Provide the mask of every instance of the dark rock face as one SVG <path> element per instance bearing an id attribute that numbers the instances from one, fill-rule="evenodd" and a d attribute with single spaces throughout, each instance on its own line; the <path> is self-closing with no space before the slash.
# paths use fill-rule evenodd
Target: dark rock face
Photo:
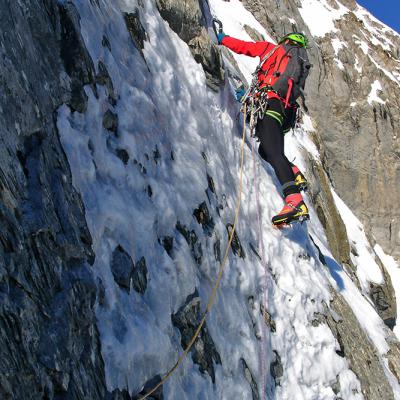
<path id="1" fill-rule="evenodd" d="M 103 118 L 103 128 L 115 134 L 117 134 L 118 128 L 118 115 L 114 113 L 110 110 L 107 110 Z"/>
<path id="2" fill-rule="evenodd" d="M 257 384 L 251 371 L 248 365 L 244 359 L 242 357 L 241 362 L 242 366 L 245 377 L 249 384 L 251 388 L 252 394 L 252 399 L 255 400 L 259 400 L 260 398 Z"/>
<path id="3" fill-rule="evenodd" d="M 274 380 L 276 386 L 280 385 L 280 381 L 282 376 L 283 376 L 283 367 L 280 356 L 279 355 L 276 351 L 274 351 L 275 355 L 275 359 L 270 365 L 270 372 Z"/>
<path id="4" fill-rule="evenodd" d="M 113 274 L 115 282 L 124 290 L 128 293 L 130 293 L 131 282 L 135 291 L 142 294 L 144 293 L 147 287 L 147 267 L 145 258 L 143 257 L 137 262 L 135 266 L 133 261 L 129 254 L 124 250 L 122 246 L 118 245 L 113 252 L 111 263 L 111 270 Z"/>
<path id="5" fill-rule="evenodd" d="M 202 202 L 197 209 L 194 210 L 193 214 L 195 217 L 198 223 L 202 225 L 203 230 L 205 234 L 211 237 L 213 233 L 215 225 L 215 224 L 207 206 L 206 202 Z"/>
<path id="6" fill-rule="evenodd" d="M 190 248 L 192 256 L 198 266 L 199 265 L 201 264 L 203 255 L 201 243 L 200 243 L 196 234 L 194 230 L 189 231 L 187 227 L 183 225 L 178 221 L 176 225 L 176 229 L 183 235 L 186 241 Z"/>
<path id="7" fill-rule="evenodd" d="M 213 248 L 215 260 L 218 262 L 221 262 L 221 245 L 220 240 L 218 237 L 214 243 Z"/>
<path id="8" fill-rule="evenodd" d="M 145 291 L 147 287 L 147 268 L 146 261 L 144 257 L 142 257 L 136 264 L 135 270 L 133 271 L 132 280 L 133 288 L 139 293 L 143 294 Z"/>
<path id="9" fill-rule="evenodd" d="M 116 152 L 116 154 L 121 161 L 126 165 L 128 164 L 130 157 L 129 158 L 129 153 L 124 149 L 117 149 Z M 151 195 L 150 193 L 152 193 L 149 189 L 149 196 L 151 197 Z"/>
<path id="10" fill-rule="evenodd" d="M 140 15 L 138 9 L 136 9 L 135 13 L 125 13 L 124 16 L 126 25 L 129 32 L 134 43 L 138 50 L 142 51 L 144 47 L 144 43 L 147 39 L 147 35 L 145 30 L 140 20 Z M 143 57 L 143 53 L 141 52 L 141 53 Z"/>
<path id="11" fill-rule="evenodd" d="M 201 34 L 202 27 L 205 23 L 199 0 L 190 0 L 186 1 L 174 0 L 156 0 L 157 6 L 161 15 L 168 23 L 173 31 L 177 33 L 181 38 L 181 39 L 187 43 Z"/>
<path id="12" fill-rule="evenodd" d="M 394 399 L 393 391 L 387 379 L 379 359 L 376 354 L 376 350 L 360 326 L 355 315 L 341 295 L 332 290 L 332 299 L 329 310 L 325 314 L 324 318 L 338 342 L 340 347 L 337 353 L 347 359 L 353 372 L 357 375 L 361 385 L 362 394 L 368 399 Z M 394 372 L 397 365 L 393 364 Z"/>
<path id="13" fill-rule="evenodd" d="M 218 90 L 218 87 L 224 82 L 224 73 L 222 69 L 222 59 L 217 46 L 211 42 L 209 35 L 206 28 L 211 18 L 210 12 L 208 7 L 203 7 L 203 2 L 200 0 L 156 0 L 156 4 L 163 19 L 167 21 L 173 31 L 177 33 L 181 39 L 187 43 L 195 60 L 202 65 L 206 75 L 208 86 L 214 90 Z"/>
<path id="14" fill-rule="evenodd" d="M 171 236 L 166 236 L 161 239 L 159 239 L 159 243 L 163 246 L 168 255 L 172 258 L 173 258 L 173 248 L 174 238 Z"/>
<path id="15" fill-rule="evenodd" d="M 390 277 L 388 281 L 387 278 L 382 285 L 370 283 L 370 295 L 373 302 L 378 313 L 389 328 L 393 330 L 393 329 L 396 324 L 397 311 L 396 308 L 396 300 L 394 296 L 394 291 L 392 285 L 388 285 L 387 281 L 390 282 Z"/>
<path id="16" fill-rule="evenodd" d="M 111 265 L 111 269 L 115 280 L 118 285 L 129 293 L 131 280 L 134 269 L 134 264 L 129 254 L 119 245 L 115 249 L 112 255 Z"/>
<path id="17" fill-rule="evenodd" d="M 87 102 L 81 86 L 93 80 L 93 65 L 80 37 L 78 20 L 71 4 L 61 5 L 54 1 L 34 1 L 21 3 L 7 0 L 1 4 L 0 25 L 0 154 L 0 377 L 0 399 L 106 398 L 103 363 L 93 307 L 97 294 L 91 271 L 94 256 L 91 247 L 91 239 L 85 220 L 85 213 L 81 199 L 73 188 L 69 166 L 59 140 L 54 114 L 60 104 L 67 101 L 73 110 L 84 111 Z M 65 79 L 68 73 L 70 81 Z"/>
<path id="18" fill-rule="evenodd" d="M 233 236 L 231 246 L 233 253 L 239 257 L 244 259 L 246 255 L 242 246 L 238 235 L 236 229 L 233 233 Z M 231 224 L 227 224 L 226 228 L 229 236 L 229 238 L 233 229 L 233 225 Z"/>
<path id="19" fill-rule="evenodd" d="M 114 91 L 114 86 L 111 78 L 107 69 L 105 65 L 102 61 L 98 61 L 98 71 L 99 71 L 95 78 L 97 84 L 105 86 L 107 88 L 108 96 L 109 101 L 111 105 L 115 106 L 117 101 L 116 95 Z"/>
<path id="20" fill-rule="evenodd" d="M 325 172 L 322 165 L 314 160 L 310 160 L 311 167 L 308 172 L 307 177 L 310 183 L 310 189 L 312 200 L 314 204 L 319 218 L 325 230 L 332 253 L 336 260 L 343 264 L 350 264 L 350 247 L 347 236 L 346 228 L 337 209 L 331 192 L 330 185 L 327 174 Z"/>
<path id="21" fill-rule="evenodd" d="M 61 42 L 60 55 L 64 65 L 65 70 L 71 79 L 71 96 L 67 103 L 71 109 L 82 113 L 86 111 L 87 105 L 87 96 L 83 89 L 84 84 L 94 83 L 94 67 L 93 62 L 86 48 L 80 33 L 79 16 L 73 4 L 69 2 L 65 4 L 59 4 L 60 23 L 61 33 Z"/>
<path id="22" fill-rule="evenodd" d="M 200 307 L 200 299 L 196 290 L 192 295 L 188 296 L 183 306 L 179 309 L 177 313 L 172 315 L 171 317 L 173 325 L 178 328 L 181 334 L 181 343 L 183 350 L 187 347 L 195 332 L 200 322 L 202 315 Z M 214 361 L 217 364 L 221 364 L 221 359 L 210 334 L 208 331 L 205 323 L 191 350 L 193 362 L 198 365 L 201 373 L 207 372 L 214 383 L 215 381 Z"/>

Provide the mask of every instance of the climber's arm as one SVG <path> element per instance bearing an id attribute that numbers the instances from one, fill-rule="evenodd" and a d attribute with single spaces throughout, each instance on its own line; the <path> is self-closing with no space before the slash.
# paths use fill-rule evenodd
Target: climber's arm
<path id="1" fill-rule="evenodd" d="M 228 48 L 238 54 L 243 54 L 248 56 L 255 57 L 265 54 L 274 48 L 275 46 L 274 44 L 266 41 L 253 42 L 249 42 L 238 39 L 228 36 L 224 36 L 220 42 L 220 43 Z"/>

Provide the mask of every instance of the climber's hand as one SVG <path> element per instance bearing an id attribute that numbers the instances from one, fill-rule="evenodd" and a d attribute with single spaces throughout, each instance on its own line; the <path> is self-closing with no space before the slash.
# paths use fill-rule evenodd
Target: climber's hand
<path id="1" fill-rule="evenodd" d="M 243 97 L 244 96 L 246 91 L 245 90 L 245 89 L 243 85 L 239 87 L 235 90 L 235 96 L 236 100 L 240 102 Z"/>
<path id="2" fill-rule="evenodd" d="M 224 39 L 225 36 L 227 36 L 224 32 L 220 32 L 217 34 L 218 44 L 221 44 L 223 39 Z"/>

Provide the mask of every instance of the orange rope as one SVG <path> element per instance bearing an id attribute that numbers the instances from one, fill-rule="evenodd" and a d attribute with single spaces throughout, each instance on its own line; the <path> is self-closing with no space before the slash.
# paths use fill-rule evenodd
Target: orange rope
<path id="1" fill-rule="evenodd" d="M 215 301 L 216 296 L 223 274 L 229 254 L 229 251 L 232 243 L 238 220 L 240 208 L 243 183 L 244 150 L 245 144 L 246 122 L 246 105 L 244 105 L 244 118 L 242 138 L 241 149 L 240 174 L 239 185 L 239 191 L 237 205 L 236 207 L 234 223 L 230 233 L 228 243 L 223 260 L 221 264 L 216 282 L 209 298 L 205 312 L 193 336 L 188 345 L 175 364 L 168 372 L 159 383 L 155 386 L 143 396 L 138 399 L 140 400 L 144 400 L 153 393 L 166 382 L 179 367 L 182 363 L 193 345 L 198 336 Z"/>

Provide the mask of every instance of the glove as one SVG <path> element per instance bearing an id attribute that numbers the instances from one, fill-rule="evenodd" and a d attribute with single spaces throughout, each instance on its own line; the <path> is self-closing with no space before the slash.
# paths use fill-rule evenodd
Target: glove
<path id="1" fill-rule="evenodd" d="M 224 37 L 227 36 L 225 33 L 221 32 L 217 34 L 218 45 L 219 44 L 221 44 Z"/>
<path id="2" fill-rule="evenodd" d="M 246 92 L 243 84 L 242 86 L 238 87 L 235 91 L 235 96 L 236 100 L 240 102 L 242 98 L 245 94 Z"/>

